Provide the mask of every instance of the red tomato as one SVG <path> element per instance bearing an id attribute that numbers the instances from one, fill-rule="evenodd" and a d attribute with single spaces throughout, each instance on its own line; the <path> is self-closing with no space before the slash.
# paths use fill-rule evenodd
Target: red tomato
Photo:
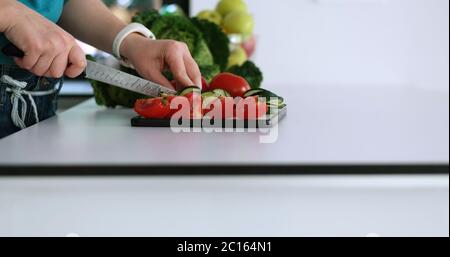
<path id="1" fill-rule="evenodd" d="M 202 106 L 202 99 L 201 94 L 192 92 L 184 96 L 189 100 L 191 111 L 191 118 L 196 119 L 201 119 L 203 115 Z"/>
<path id="2" fill-rule="evenodd" d="M 254 96 L 256 97 L 248 97 L 244 99 L 241 99 L 236 105 L 236 118 L 248 120 L 249 119 L 257 119 L 263 116 L 267 113 L 268 109 L 267 104 L 258 100 L 258 97 Z"/>
<path id="3" fill-rule="evenodd" d="M 221 99 L 222 107 L 222 111 L 223 119 L 234 118 L 235 114 L 235 103 L 233 98 L 231 97 L 222 97 Z"/>
<path id="4" fill-rule="evenodd" d="M 213 78 L 213 79 L 210 85 L 209 90 L 220 89 L 222 89 L 230 93 L 232 97 L 243 97 L 246 92 L 251 89 L 247 81 L 243 78 L 230 73 L 222 73 Z"/>
<path id="5" fill-rule="evenodd" d="M 209 87 L 208 83 L 204 77 L 202 77 L 202 91 L 204 92 L 209 90 Z"/>
<path id="6" fill-rule="evenodd" d="M 170 118 L 176 113 L 179 111 L 180 111 L 181 107 L 177 107 L 179 108 L 171 109 L 170 110 L 170 111 L 168 115 L 167 114 L 166 118 Z M 171 104 L 174 99 L 179 98 L 185 98 L 181 96 L 175 96 L 169 95 L 171 96 L 167 96 L 169 106 L 169 108 Z"/>
<path id="7" fill-rule="evenodd" d="M 173 115 L 182 110 L 183 106 L 187 106 L 185 105 L 181 105 L 184 104 L 186 100 L 189 104 L 189 108 L 190 118 L 199 119 L 201 118 L 203 113 L 202 110 L 202 102 L 201 95 L 197 93 L 190 93 L 184 96 L 166 96 L 168 106 L 169 105 L 170 110 L 166 117 L 166 118 L 170 119 Z M 173 109 L 170 107 L 174 100 L 178 100 L 176 104 L 180 104 L 177 108 Z"/>
<path id="8" fill-rule="evenodd" d="M 135 104 L 134 110 L 141 116 L 145 118 L 152 119 L 162 119 L 166 118 L 169 114 L 171 110 L 170 109 L 170 105 L 166 97 L 160 97 L 158 98 L 137 100 Z"/>

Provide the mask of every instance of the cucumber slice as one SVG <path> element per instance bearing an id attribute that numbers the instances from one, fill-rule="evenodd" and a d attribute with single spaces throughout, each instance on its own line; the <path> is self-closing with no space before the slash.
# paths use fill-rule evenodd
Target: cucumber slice
<path id="1" fill-rule="evenodd" d="M 190 93 L 196 93 L 201 94 L 201 89 L 195 86 L 190 86 L 192 87 L 188 87 L 183 89 L 178 92 L 179 97 L 180 96 L 184 96 Z"/>
<path id="2" fill-rule="evenodd" d="M 205 92 L 203 93 L 202 94 L 202 107 L 203 109 L 207 109 L 208 105 L 209 105 L 213 102 L 218 99 L 218 98 L 214 92 Z"/>
<path id="3" fill-rule="evenodd" d="M 264 91 L 263 89 L 252 89 L 248 91 L 244 94 L 244 97 L 248 97 L 258 95 Z"/>
<path id="4" fill-rule="evenodd" d="M 268 105 L 267 115 L 268 114 L 277 113 L 277 112 L 286 107 L 286 106 L 287 105 L 283 104 L 279 106 L 272 105 Z"/>
<path id="5" fill-rule="evenodd" d="M 202 93 L 202 98 L 214 97 L 218 98 L 219 97 L 228 97 L 232 96 L 226 91 L 221 89 L 215 89 L 215 90 Z"/>
<path id="6" fill-rule="evenodd" d="M 277 106 L 281 108 L 280 106 L 285 105 L 283 99 L 278 97 L 276 100 L 277 101 L 271 102 L 270 103 L 271 99 L 272 98 L 266 98 L 266 102 L 268 105 Z"/>
<path id="7" fill-rule="evenodd" d="M 282 109 L 287 106 L 285 105 L 287 104 L 275 105 L 269 105 L 271 104 L 267 105 L 269 109 L 271 108 Z"/>
<path id="8" fill-rule="evenodd" d="M 214 97 L 214 98 L 217 97 L 215 93 L 213 92 L 203 92 L 205 93 L 201 93 L 203 94 L 201 95 L 203 99 Z"/>
<path id="9" fill-rule="evenodd" d="M 226 91 L 221 89 L 215 89 L 215 90 L 202 93 L 202 97 L 203 103 L 202 105 L 203 109 L 207 109 L 211 103 L 218 100 L 223 97 L 228 97 L 232 96 Z"/>
<path id="10" fill-rule="evenodd" d="M 203 103 L 203 109 L 207 109 L 209 104 L 210 105 L 213 102 L 218 100 L 220 98 L 224 97 L 228 97 L 232 96 L 226 91 L 221 89 L 215 89 L 215 90 L 203 93 L 202 95 Z"/>
<path id="11" fill-rule="evenodd" d="M 244 97 L 256 96 L 266 98 L 266 101 L 268 105 L 281 106 L 284 104 L 284 99 L 281 97 L 270 91 L 263 89 L 254 89 L 247 91 L 244 95 Z M 271 98 L 277 98 L 277 99 L 276 103 L 270 103 Z"/>
<path id="12" fill-rule="evenodd" d="M 226 91 L 222 89 L 216 89 L 212 91 L 217 97 L 231 97 L 231 95 Z"/>
<path id="13" fill-rule="evenodd" d="M 212 103 L 219 100 L 220 99 L 214 96 L 210 96 L 210 97 L 203 98 L 202 103 L 202 109 L 206 109 L 211 108 L 211 103 Z"/>

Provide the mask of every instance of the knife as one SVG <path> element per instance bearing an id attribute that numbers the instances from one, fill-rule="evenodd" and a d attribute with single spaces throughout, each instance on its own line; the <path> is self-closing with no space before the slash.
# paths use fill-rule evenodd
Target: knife
<path id="1" fill-rule="evenodd" d="M 84 74 L 85 78 L 95 80 L 121 88 L 153 97 L 158 97 L 161 93 L 173 95 L 177 92 L 159 84 L 130 74 L 89 60 L 87 60 L 87 64 Z M 22 58 L 24 55 L 23 51 L 22 51 L 12 44 L 9 44 L 1 49 L 4 55 Z"/>

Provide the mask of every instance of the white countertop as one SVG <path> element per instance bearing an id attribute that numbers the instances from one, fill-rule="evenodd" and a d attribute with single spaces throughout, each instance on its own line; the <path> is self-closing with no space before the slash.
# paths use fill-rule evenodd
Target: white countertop
<path id="1" fill-rule="evenodd" d="M 445 93 L 406 88 L 402 89 L 376 88 L 315 87 L 299 86 L 295 88 L 286 88 L 280 87 L 274 90 L 285 97 L 288 104 L 288 115 L 278 126 L 278 140 L 272 144 L 260 144 L 261 133 L 185 133 L 175 134 L 168 128 L 131 128 L 130 119 L 135 115 L 132 110 L 122 109 L 107 109 L 96 106 L 94 100 L 90 100 L 57 116 L 8 137 L 0 141 L 0 166 L 55 165 L 142 165 L 146 166 L 161 165 L 252 165 L 351 164 L 449 164 L 449 96 Z"/>

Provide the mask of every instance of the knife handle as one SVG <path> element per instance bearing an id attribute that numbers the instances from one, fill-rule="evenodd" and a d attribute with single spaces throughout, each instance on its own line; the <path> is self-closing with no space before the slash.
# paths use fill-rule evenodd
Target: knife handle
<path id="1" fill-rule="evenodd" d="M 24 52 L 11 43 L 10 43 L 3 47 L 2 49 L 2 53 L 7 56 L 11 57 L 15 57 L 22 58 L 24 57 Z"/>

